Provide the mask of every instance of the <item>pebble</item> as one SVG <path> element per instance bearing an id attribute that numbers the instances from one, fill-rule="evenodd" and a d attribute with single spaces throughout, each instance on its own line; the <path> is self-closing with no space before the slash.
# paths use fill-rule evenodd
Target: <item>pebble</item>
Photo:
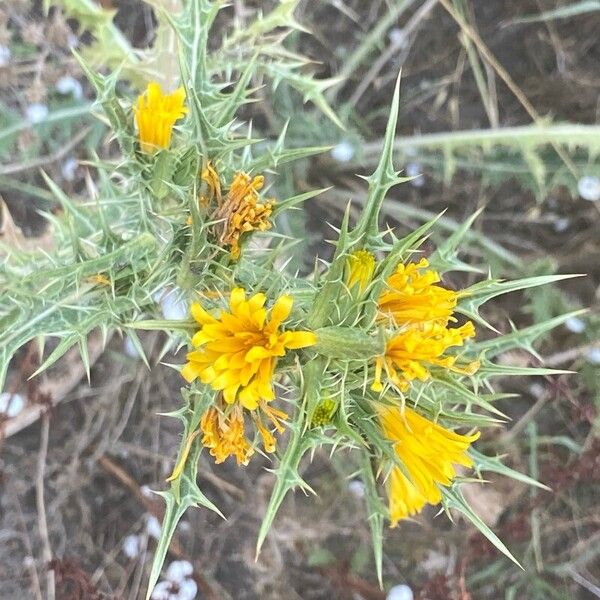
<path id="1" fill-rule="evenodd" d="M 178 296 L 176 291 L 171 290 L 159 294 L 155 294 L 154 298 L 160 305 L 163 317 L 167 320 L 182 320 L 188 318 L 189 311 L 187 303 Z"/>
<path id="2" fill-rule="evenodd" d="M 595 365 L 600 365 L 600 347 L 597 347 L 592 349 L 586 353 L 586 359 L 590 362 Z"/>
<path id="3" fill-rule="evenodd" d="M 565 322 L 565 326 L 570 332 L 578 334 L 582 333 L 586 328 L 586 324 L 582 319 L 575 317 L 569 317 Z"/>
<path id="4" fill-rule="evenodd" d="M 414 600 L 414 595 L 411 588 L 406 585 L 402 584 L 392 587 L 389 591 L 386 600 Z"/>
<path id="5" fill-rule="evenodd" d="M 389 41 L 394 45 L 399 47 L 404 45 L 406 42 L 406 34 L 402 29 L 398 28 L 392 28 L 389 33 Z"/>
<path id="6" fill-rule="evenodd" d="M 61 174 L 65 180 L 71 182 L 75 180 L 76 171 L 79 165 L 78 160 L 72 157 L 69 157 L 62 163 L 61 168 Z"/>
<path id="7" fill-rule="evenodd" d="M 127 557 L 131 559 L 135 558 L 139 555 L 140 551 L 140 540 L 139 536 L 135 535 L 128 535 L 124 540 L 122 549 L 124 553 Z"/>
<path id="8" fill-rule="evenodd" d="M 49 110 L 47 105 L 40 103 L 31 103 L 26 109 L 26 117 L 28 121 L 32 124 L 36 124 L 44 121 L 47 117 L 49 113 Z"/>
<path id="9" fill-rule="evenodd" d="M 362 481 L 358 480 L 351 480 L 348 485 L 348 489 L 352 494 L 358 498 L 363 498 L 365 495 L 365 487 Z"/>
<path id="10" fill-rule="evenodd" d="M 331 155 L 336 161 L 341 162 L 349 162 L 353 158 L 355 154 L 355 150 L 351 143 L 347 141 L 342 141 L 335 146 L 331 151 Z"/>
<path id="11" fill-rule="evenodd" d="M 71 76 L 64 76 L 57 81 L 56 86 L 57 91 L 61 94 L 66 95 L 72 95 L 73 98 L 78 100 L 82 99 L 83 95 L 83 89 L 81 83 L 76 79 Z"/>
<path id="12" fill-rule="evenodd" d="M 563 218 L 557 218 L 554 222 L 554 228 L 557 233 L 561 233 L 565 231 L 570 227 L 571 221 L 570 219 L 566 217 L 561 217 Z"/>
<path id="13" fill-rule="evenodd" d="M 25 404 L 24 398 L 19 394 L 13 394 L 6 392 L 0 393 L 0 413 L 4 414 L 9 418 L 17 416 L 23 409 Z"/>
<path id="14" fill-rule="evenodd" d="M 406 176 L 415 178 L 410 181 L 411 186 L 419 188 L 423 186 L 425 182 L 422 172 L 423 168 L 421 164 L 415 162 L 407 163 L 406 170 Z"/>
<path id="15" fill-rule="evenodd" d="M 157 518 L 152 515 L 148 515 L 146 523 L 146 530 L 149 536 L 157 539 L 160 537 L 162 528 Z"/>
<path id="16" fill-rule="evenodd" d="M 136 359 L 141 358 L 140 354 L 137 348 L 129 336 L 124 338 L 123 349 L 126 355 L 132 358 Z"/>
<path id="17" fill-rule="evenodd" d="M 600 179 L 595 176 L 583 176 L 578 182 L 578 191 L 582 199 L 594 202 L 600 201 Z"/>
<path id="18" fill-rule="evenodd" d="M 9 47 L 8 46 L 0 45 L 0 67 L 3 67 L 8 65 L 10 61 L 11 55 L 11 51 Z"/>
<path id="19" fill-rule="evenodd" d="M 176 595 L 171 593 L 173 586 L 172 582 L 168 581 L 161 581 L 155 586 L 151 596 L 151 600 L 175 600 Z"/>
<path id="20" fill-rule="evenodd" d="M 182 582 L 189 577 L 190 577 L 193 572 L 193 568 L 192 564 L 188 561 L 184 560 L 178 560 L 170 563 L 166 573 L 166 577 L 171 581 L 178 584 Z"/>
<path id="21" fill-rule="evenodd" d="M 187 579 L 180 583 L 178 594 L 176 596 L 176 600 L 194 600 L 196 597 L 198 591 L 196 582 L 192 579 Z"/>

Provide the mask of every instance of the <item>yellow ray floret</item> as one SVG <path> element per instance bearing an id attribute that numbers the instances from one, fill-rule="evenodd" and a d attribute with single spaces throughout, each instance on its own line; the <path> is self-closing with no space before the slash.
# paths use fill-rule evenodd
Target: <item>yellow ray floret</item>
<path id="1" fill-rule="evenodd" d="M 218 318 L 206 312 L 199 303 L 194 303 L 191 309 L 193 317 L 202 327 L 193 337 L 192 344 L 197 348 L 186 356 L 188 361 L 180 373 L 189 383 L 197 378 L 217 391 L 222 391 L 225 402 L 230 405 L 237 401 L 250 410 L 256 409 L 262 401 L 268 402 L 274 399 L 273 380 L 278 358 L 284 356 L 287 350 L 307 347 L 317 343 L 315 334 L 308 331 L 281 331 L 280 326 L 289 316 L 293 302 L 291 296 L 281 296 L 269 311 L 265 308 L 266 296 L 260 292 L 247 300 L 243 288 L 235 288 L 231 293 L 229 305 L 230 311 L 223 311 Z"/>
<path id="2" fill-rule="evenodd" d="M 356 286 L 359 294 L 363 293 L 371 282 L 375 269 L 375 258 L 373 254 L 366 250 L 357 250 L 348 256 L 346 260 L 345 271 L 345 282 L 350 291 Z"/>
<path id="3" fill-rule="evenodd" d="M 399 520 L 417 514 L 427 503 L 435 505 L 441 501 L 442 495 L 439 486 L 449 486 L 456 476 L 455 464 L 471 467 L 473 462 L 466 452 L 471 444 L 479 437 L 479 433 L 468 435 L 461 435 L 447 429 L 427 419 L 408 407 L 401 408 L 381 405 L 377 409 L 378 418 L 385 438 L 393 443 L 394 450 L 409 477 L 397 466 L 392 467 L 387 483 L 391 526 L 396 526 Z"/>
<path id="4" fill-rule="evenodd" d="M 456 356 L 445 356 L 446 350 L 451 347 L 463 345 L 464 340 L 475 335 L 475 329 L 473 323 L 469 321 L 459 328 L 448 328 L 436 322 L 429 322 L 417 327 L 410 328 L 397 334 L 387 342 L 384 356 L 376 358 L 375 376 L 372 388 L 375 392 L 383 389 L 382 377 L 384 370 L 388 380 L 402 391 L 406 390 L 412 380 L 417 379 L 425 382 L 430 376 L 429 366 L 437 366 L 457 370 L 463 373 L 470 374 L 476 371 L 480 363 L 475 362 L 468 366 L 455 369 Z"/>
<path id="5" fill-rule="evenodd" d="M 237 172 L 227 193 L 220 203 L 212 216 L 213 219 L 219 222 L 219 240 L 222 246 L 230 248 L 231 256 L 236 260 L 240 255 L 240 238 L 245 233 L 257 230 L 264 231 L 270 229 L 272 225 L 270 219 L 275 201 L 271 199 L 260 200 L 259 192 L 264 184 L 264 176 L 258 176 L 252 177 L 244 172 Z"/>
<path id="6" fill-rule="evenodd" d="M 185 90 L 181 86 L 171 94 L 163 94 L 160 84 L 153 82 L 148 84 L 146 92 L 138 97 L 137 104 L 133 107 L 141 148 L 144 153 L 151 154 L 162 148 L 166 149 L 170 146 L 173 128 L 176 121 L 184 116 L 188 110 L 184 105 L 185 97 Z"/>
<path id="7" fill-rule="evenodd" d="M 382 314 L 392 318 L 396 324 L 401 325 L 434 321 L 445 325 L 454 318 L 451 317 L 461 293 L 446 289 L 436 284 L 441 281 L 437 271 L 427 270 L 429 263 L 424 257 L 419 263 L 400 264 L 394 274 L 387 280 L 388 288 L 379 298 L 379 309 Z"/>

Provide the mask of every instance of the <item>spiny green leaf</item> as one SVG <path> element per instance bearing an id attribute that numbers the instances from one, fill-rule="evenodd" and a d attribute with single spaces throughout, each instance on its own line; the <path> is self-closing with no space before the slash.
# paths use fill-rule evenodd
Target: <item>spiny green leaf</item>
<path id="1" fill-rule="evenodd" d="M 459 484 L 455 484 L 451 488 L 441 487 L 443 498 L 443 503 L 446 510 L 451 509 L 455 509 L 462 513 L 496 548 L 522 569 L 524 569 L 514 557 L 505 545 L 473 510 L 464 497 L 460 489 Z"/>

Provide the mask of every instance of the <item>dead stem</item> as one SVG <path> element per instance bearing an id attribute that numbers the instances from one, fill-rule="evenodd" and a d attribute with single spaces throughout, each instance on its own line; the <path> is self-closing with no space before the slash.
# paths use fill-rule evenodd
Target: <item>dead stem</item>
<path id="1" fill-rule="evenodd" d="M 43 564 L 46 571 L 46 584 L 47 600 L 55 600 L 55 583 L 54 570 L 49 566 L 52 559 L 52 552 L 49 539 L 46 516 L 46 511 L 44 495 L 44 477 L 48 446 L 50 417 L 48 412 L 45 412 L 42 417 L 40 437 L 40 446 L 37 464 L 36 485 L 36 503 L 40 536 L 42 541 L 42 550 Z"/>

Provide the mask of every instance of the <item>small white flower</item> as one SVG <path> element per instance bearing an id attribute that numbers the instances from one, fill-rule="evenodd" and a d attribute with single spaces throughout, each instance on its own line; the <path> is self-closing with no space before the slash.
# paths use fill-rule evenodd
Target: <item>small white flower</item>
<path id="1" fill-rule="evenodd" d="M 600 201 L 600 179 L 595 176 L 583 176 L 578 182 L 578 191 L 582 199 L 594 202 Z"/>
<path id="2" fill-rule="evenodd" d="M 363 498 L 365 495 L 365 488 L 363 482 L 359 480 L 353 480 L 348 483 L 348 489 L 352 494 L 358 498 Z"/>
<path id="3" fill-rule="evenodd" d="M 56 84 L 56 88 L 59 93 L 65 95 L 72 95 L 73 98 L 78 100 L 83 97 L 83 91 L 81 83 L 76 79 L 71 76 L 67 75 L 59 79 Z"/>
<path id="4" fill-rule="evenodd" d="M 148 515 L 146 522 L 146 530 L 149 536 L 157 539 L 160 537 L 162 528 L 157 518 L 152 515 Z"/>
<path id="5" fill-rule="evenodd" d="M 341 162 L 348 162 L 354 157 L 355 153 L 355 149 L 350 142 L 346 141 L 342 141 L 335 146 L 331 151 L 331 155 L 336 161 Z"/>
<path id="6" fill-rule="evenodd" d="M 183 560 L 178 560 L 170 563 L 166 574 L 166 578 L 173 582 L 178 584 L 182 582 L 187 578 L 193 573 L 193 567 L 191 563 L 187 561 Z"/>
<path id="7" fill-rule="evenodd" d="M 198 588 L 196 582 L 192 579 L 185 579 L 179 586 L 179 591 L 176 597 L 179 600 L 194 600 L 196 597 Z"/>
<path id="8" fill-rule="evenodd" d="M 15 417 L 23 410 L 25 403 L 24 398 L 19 394 L 13 394 L 6 392 L 0 393 L 0 413 L 4 414 L 8 417 Z"/>
<path id="9" fill-rule="evenodd" d="M 74 34 L 70 33 L 67 40 L 68 46 L 70 49 L 75 48 L 79 45 L 79 41 L 78 37 Z"/>
<path id="10" fill-rule="evenodd" d="M 402 584 L 394 586 L 389 590 L 386 600 L 413 600 L 414 596 L 411 588 L 407 585 Z"/>
<path id="11" fill-rule="evenodd" d="M 565 322 L 565 327 L 573 333 L 579 334 L 586 330 L 586 324 L 582 319 L 575 317 L 569 317 Z"/>
<path id="12" fill-rule="evenodd" d="M 124 553 L 127 557 L 132 559 L 137 557 L 140 553 L 140 537 L 136 535 L 128 535 L 124 540 L 122 548 Z"/>
<path id="13" fill-rule="evenodd" d="M 42 122 L 47 118 L 49 111 L 48 106 L 44 104 L 40 103 L 31 103 L 26 109 L 26 117 L 28 121 L 32 124 L 36 124 Z"/>
<path id="14" fill-rule="evenodd" d="M 8 46 L 0 45 L 0 67 L 4 67 L 4 66 L 8 65 L 9 62 L 11 57 L 11 51 L 9 47 Z"/>
<path id="15" fill-rule="evenodd" d="M 65 180 L 71 182 L 75 180 L 76 171 L 79 165 L 78 160 L 72 157 L 69 157 L 62 163 L 61 168 L 61 174 Z"/>
<path id="16" fill-rule="evenodd" d="M 595 365 L 600 365 L 600 347 L 597 347 L 592 349 L 586 353 L 586 359 L 590 362 Z"/>

